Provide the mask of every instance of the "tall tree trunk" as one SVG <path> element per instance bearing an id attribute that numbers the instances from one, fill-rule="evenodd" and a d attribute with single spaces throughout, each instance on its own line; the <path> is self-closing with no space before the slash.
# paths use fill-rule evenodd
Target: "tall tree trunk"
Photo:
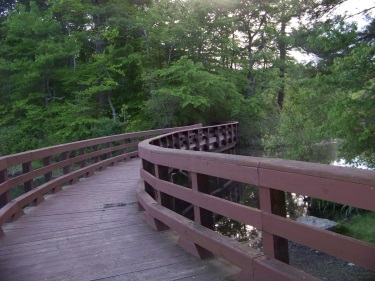
<path id="1" fill-rule="evenodd" d="M 248 70 L 247 79 L 248 79 L 246 91 L 246 98 L 250 98 L 252 96 L 254 87 L 253 86 L 253 74 L 254 62 L 252 50 L 252 45 L 253 37 L 250 28 L 250 26 L 248 26 L 248 31 L 247 29 L 248 35 L 248 46 L 247 46 L 249 62 L 248 66 Z"/>
<path id="2" fill-rule="evenodd" d="M 279 76 L 281 80 L 281 85 L 280 89 L 278 93 L 278 105 L 280 110 L 282 110 L 284 102 L 285 90 L 285 74 L 286 54 L 287 53 L 286 46 L 285 38 L 286 36 L 286 25 L 287 21 L 285 18 L 284 11 L 285 7 L 283 7 L 283 12 L 281 22 L 281 26 L 279 42 L 278 43 L 280 64 L 279 71 L 280 69 L 280 74 Z"/>
<path id="3" fill-rule="evenodd" d="M 73 67 L 73 74 L 77 73 L 76 72 L 76 59 L 75 55 L 73 55 L 70 57 L 70 61 Z M 71 37 L 71 31 L 69 25 L 69 24 L 66 20 L 66 26 L 68 33 L 68 37 Z"/>
<path id="4" fill-rule="evenodd" d="M 112 113 L 112 117 L 114 122 L 118 121 L 117 120 L 117 115 L 111 99 L 111 93 L 108 93 L 108 102 L 110 106 Z"/>

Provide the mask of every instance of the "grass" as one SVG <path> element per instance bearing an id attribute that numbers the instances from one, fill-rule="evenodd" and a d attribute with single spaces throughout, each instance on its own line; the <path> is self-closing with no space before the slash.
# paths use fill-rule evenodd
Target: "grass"
<path id="1" fill-rule="evenodd" d="M 358 239 L 375 245 L 375 212 L 366 212 L 353 216 L 350 220 L 342 222 L 336 227 L 336 232 Z"/>

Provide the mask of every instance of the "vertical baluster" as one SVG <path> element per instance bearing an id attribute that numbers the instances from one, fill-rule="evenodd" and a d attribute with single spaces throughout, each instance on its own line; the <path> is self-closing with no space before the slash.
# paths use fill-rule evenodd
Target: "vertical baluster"
<path id="1" fill-rule="evenodd" d="M 9 188 L 8 190 L 4 192 L 4 193 L 0 195 L 0 208 L 1 208 L 7 204 L 11 200 L 10 195 Z M 6 166 L 4 163 L 4 167 L 0 167 L 0 185 L 8 180 L 8 175 Z M 0 164 L 1 166 L 1 162 Z"/>
<path id="2" fill-rule="evenodd" d="M 212 252 L 205 249 L 191 241 L 189 238 L 182 234 L 181 234 L 178 241 L 178 245 L 179 245 L 192 254 L 202 259 L 209 258 L 213 256 Z M 194 205 L 194 218 L 195 222 L 211 229 L 214 227 L 213 220 L 212 212 Z M 202 192 L 209 193 L 209 183 L 208 176 L 201 174 L 190 172 L 191 181 L 192 185 L 192 189 L 197 192 Z"/>
<path id="3" fill-rule="evenodd" d="M 48 156 L 43 158 L 43 166 L 46 167 L 50 165 L 51 163 L 51 156 Z M 52 180 L 52 171 L 50 171 L 44 174 L 44 178 L 45 182 L 48 182 Z"/>
<path id="4" fill-rule="evenodd" d="M 205 142 L 206 148 L 207 150 L 205 151 L 209 151 L 210 149 L 210 131 L 207 127 L 207 129 L 203 129 L 203 132 L 205 132 Z"/>
<path id="5" fill-rule="evenodd" d="M 186 150 L 190 150 L 190 131 L 186 131 L 183 135 L 184 135 L 184 137 L 186 144 Z"/>
<path id="6" fill-rule="evenodd" d="M 69 159 L 69 152 L 65 152 L 61 153 L 61 160 L 64 161 Z M 69 173 L 70 173 L 70 164 L 69 164 L 63 167 L 63 174 L 65 175 Z"/>
<path id="7" fill-rule="evenodd" d="M 263 187 L 259 187 L 259 191 L 260 209 L 265 212 L 284 217 L 286 217 L 285 192 L 268 188 Z M 264 231 L 262 233 L 264 253 L 269 256 L 289 264 L 288 244 L 288 240 Z"/>
<path id="8" fill-rule="evenodd" d="M 161 205 L 169 209 L 172 209 L 172 205 L 173 200 L 172 196 L 169 195 L 159 191 L 157 191 L 156 201 Z M 154 168 L 155 172 L 155 177 L 162 180 L 167 181 L 169 181 L 169 176 L 168 167 L 163 166 L 154 164 Z"/>
<path id="9" fill-rule="evenodd" d="M 136 145 L 132 148 L 132 152 L 135 151 L 139 150 L 138 149 L 138 146 Z M 139 142 L 139 138 L 137 137 L 135 137 L 133 141 L 133 142 L 138 143 Z"/>
<path id="10" fill-rule="evenodd" d="M 166 137 L 158 139 L 160 140 L 160 146 L 166 148 L 168 147 L 168 142 Z"/>
<path id="11" fill-rule="evenodd" d="M 63 152 L 61 155 L 61 157 L 63 161 L 71 159 L 70 158 L 70 151 L 66 151 L 68 152 Z M 63 169 L 63 174 L 65 175 L 70 173 L 71 169 L 69 162 L 68 165 L 64 166 Z M 78 182 L 78 177 L 74 177 L 73 179 L 69 180 L 68 184 L 71 185 L 77 182 Z M 54 192 L 58 191 L 60 189 L 56 189 Z"/>
<path id="12" fill-rule="evenodd" d="M 196 149 L 197 151 L 201 151 L 201 131 L 202 130 L 198 129 L 194 131 L 196 140 Z"/>
<path id="13" fill-rule="evenodd" d="M 182 149 L 181 148 L 182 144 L 181 135 L 180 133 L 174 133 L 176 134 L 172 134 L 172 148 Z"/>
<path id="14" fill-rule="evenodd" d="M 168 146 L 169 144 L 168 148 L 175 148 L 175 134 L 172 134 L 167 137 L 168 139 Z"/>
<path id="15" fill-rule="evenodd" d="M 79 149 L 79 155 L 82 156 L 86 154 L 86 148 L 83 148 Z M 81 160 L 79 164 L 81 169 L 85 167 L 86 167 L 86 160 Z"/>
<path id="16" fill-rule="evenodd" d="M 31 179 L 25 182 L 24 183 L 24 191 L 25 193 L 32 190 L 34 188 L 34 184 L 33 179 Z M 22 166 L 23 174 L 24 174 L 28 173 L 32 171 L 32 164 L 30 160 L 29 162 L 23 163 Z"/>
<path id="17" fill-rule="evenodd" d="M 108 159 L 110 153 L 106 152 L 108 153 L 103 153 L 103 151 L 102 152 L 102 153 L 97 161 L 102 162 L 100 167 L 99 165 L 99 167 L 98 170 L 101 171 L 105 170 L 107 167 L 108 166 L 103 166 L 103 162 L 101 161 Z M 104 150 L 108 148 L 109 147 L 109 143 L 104 143 L 102 144 L 103 148 L 101 150 Z"/>
<path id="18" fill-rule="evenodd" d="M 209 178 L 207 175 L 191 172 L 190 173 L 191 180 L 192 186 L 192 190 L 197 191 L 208 194 L 212 193 L 211 192 L 209 184 Z M 214 229 L 214 225 L 213 214 L 212 212 L 200 207 L 196 206 L 194 206 L 194 218 L 195 222 L 204 226 L 211 229 Z"/>
<path id="19" fill-rule="evenodd" d="M 154 165 L 149 162 L 146 160 L 142 159 L 142 166 L 144 170 L 153 175 L 155 175 L 154 169 Z M 144 180 L 145 190 L 155 201 L 156 199 L 155 189 L 150 184 L 145 181 Z"/>
<path id="20" fill-rule="evenodd" d="M 154 189 L 152 186 L 145 181 L 145 188 L 146 192 L 156 200 L 158 204 L 167 207 L 171 208 L 172 204 L 171 196 L 166 195 L 159 191 Z M 163 166 L 159 166 L 151 163 L 143 159 L 143 169 L 152 174 L 157 178 L 165 179 L 168 180 L 168 168 Z M 169 227 L 151 215 L 146 212 L 145 219 L 149 225 L 153 227 L 156 231 L 161 231 L 169 229 Z M 140 206 L 141 211 L 143 206 Z"/>
<path id="21" fill-rule="evenodd" d="M 228 126 L 226 125 L 224 125 L 224 131 L 223 129 L 224 133 L 223 131 L 224 137 L 224 145 L 228 145 Z"/>
<path id="22" fill-rule="evenodd" d="M 94 152 L 98 151 L 99 147 L 98 145 L 94 145 L 93 147 L 92 145 L 92 148 Z M 99 160 L 99 156 L 96 156 L 92 158 L 94 163 L 97 163 Z"/>
<path id="23" fill-rule="evenodd" d="M 221 147 L 220 136 L 220 126 L 218 126 L 215 128 L 216 142 L 216 148 L 220 148 Z"/>
<path id="24" fill-rule="evenodd" d="M 119 142 L 119 146 L 124 146 L 125 144 L 125 139 L 121 139 Z M 125 154 L 125 150 L 126 149 L 122 148 L 120 149 L 119 150 L 119 155 L 121 155 Z M 122 159 L 118 162 L 124 162 L 128 159 L 125 157 L 124 158 L 120 158 Z"/>
<path id="25" fill-rule="evenodd" d="M 50 165 L 51 165 L 52 159 L 51 155 L 43 158 L 43 166 L 46 167 Z M 52 180 L 53 179 L 53 175 L 52 171 L 50 171 L 45 174 L 44 173 L 44 178 L 46 183 Z M 52 189 L 52 193 L 55 193 L 61 190 L 61 186 L 59 186 Z"/>
<path id="26" fill-rule="evenodd" d="M 110 151 L 112 152 L 108 152 L 106 155 L 106 159 L 110 159 L 114 157 L 114 151 Z M 110 148 L 114 146 L 112 142 L 110 142 L 106 144 L 107 148 Z M 109 164 L 110 166 L 114 166 L 115 162 L 114 164 L 114 161 Z"/>

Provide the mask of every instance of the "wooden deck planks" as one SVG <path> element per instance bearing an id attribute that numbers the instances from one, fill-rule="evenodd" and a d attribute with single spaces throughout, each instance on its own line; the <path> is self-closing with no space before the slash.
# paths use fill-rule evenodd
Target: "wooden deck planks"
<path id="1" fill-rule="evenodd" d="M 186 252 L 176 245 L 177 236 L 173 231 L 156 232 L 143 221 L 142 213 L 138 212 L 135 195 L 135 189 L 139 179 L 140 159 L 135 159 L 106 169 L 89 178 L 82 179 L 76 184 L 66 187 L 61 191 L 51 196 L 38 207 L 26 209 L 26 214 L 17 221 L 4 227 L 6 235 L 0 242 L 0 280 L 118 280 L 230 280 L 239 270 L 220 259 L 199 260 Z"/>

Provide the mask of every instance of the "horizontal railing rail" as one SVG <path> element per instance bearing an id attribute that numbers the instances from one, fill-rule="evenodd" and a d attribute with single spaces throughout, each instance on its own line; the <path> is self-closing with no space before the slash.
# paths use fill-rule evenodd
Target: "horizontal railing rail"
<path id="1" fill-rule="evenodd" d="M 180 245 L 199 256 L 214 254 L 221 256 L 242 269 L 239 279 L 248 280 L 250 275 L 256 280 L 315 280 L 315 278 L 288 265 L 288 240 L 293 241 L 347 261 L 375 272 L 375 246 L 349 237 L 303 224 L 286 217 L 285 202 L 285 191 L 368 210 L 375 211 L 375 171 L 276 159 L 269 159 L 204 152 L 209 151 L 221 152 L 235 147 L 237 136 L 237 123 L 228 124 L 181 131 L 143 141 L 139 146 L 139 155 L 143 160 L 141 175 L 145 183 L 143 187 L 139 187 L 137 193 L 140 208 L 145 210 L 145 219 L 156 229 L 172 228 L 180 234 Z M 242 245 L 213 231 L 212 218 L 213 213 L 250 225 L 262 231 L 263 254 Z M 252 208 L 210 195 L 208 187 L 210 176 L 252 185 L 258 186 L 260 209 Z M 174 211 L 174 200 L 179 200 L 192 205 L 194 212 L 192 220 L 184 217 Z M 175 170 L 183 171 L 189 178 L 188 185 L 174 182 L 171 173 Z M 199 150 L 199 153 L 190 150 Z"/>
<path id="2" fill-rule="evenodd" d="M 3 234 L 2 227 L 4 223 L 9 222 L 16 219 L 24 214 L 24 208 L 28 206 L 34 206 L 44 201 L 45 195 L 61 190 L 63 185 L 76 183 L 81 177 L 87 177 L 92 175 L 95 171 L 104 169 L 108 166 L 123 161 L 128 160 L 134 157 L 138 157 L 138 145 L 140 140 L 161 134 L 169 133 L 175 130 L 186 128 L 196 128 L 201 127 L 201 124 L 179 128 L 170 128 L 123 134 L 81 141 L 44 148 L 6 156 L 0 157 L 0 236 Z"/>

